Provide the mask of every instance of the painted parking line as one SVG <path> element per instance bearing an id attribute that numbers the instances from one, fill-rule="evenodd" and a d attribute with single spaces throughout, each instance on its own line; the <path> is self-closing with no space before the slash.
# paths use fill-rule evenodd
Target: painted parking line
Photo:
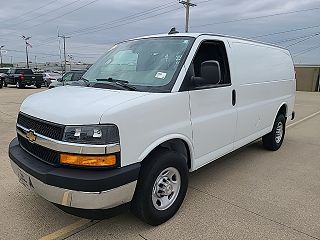
<path id="1" fill-rule="evenodd" d="M 287 125 L 287 128 L 291 128 L 303 122 L 316 116 L 319 114 L 320 114 L 320 111 L 318 111 L 310 115 L 295 122 L 291 124 Z"/>
<path id="2" fill-rule="evenodd" d="M 48 235 L 41 237 L 40 240 L 47 240 L 62 239 L 67 237 L 73 234 L 91 226 L 95 224 L 100 221 L 96 221 L 87 219 L 81 219 L 77 221 L 58 230 Z"/>

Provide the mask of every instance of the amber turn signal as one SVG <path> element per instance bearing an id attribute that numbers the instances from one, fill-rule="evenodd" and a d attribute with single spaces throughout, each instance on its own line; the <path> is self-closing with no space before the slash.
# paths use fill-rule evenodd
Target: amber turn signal
<path id="1" fill-rule="evenodd" d="M 115 166 L 116 164 L 116 155 L 83 155 L 69 154 L 61 153 L 60 156 L 60 162 L 61 164 L 65 164 L 77 166 L 102 167 L 106 167 Z"/>

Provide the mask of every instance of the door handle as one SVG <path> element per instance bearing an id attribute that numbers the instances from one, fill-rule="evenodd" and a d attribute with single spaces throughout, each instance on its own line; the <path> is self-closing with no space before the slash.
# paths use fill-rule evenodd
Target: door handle
<path id="1" fill-rule="evenodd" d="M 232 105 L 235 106 L 236 102 L 236 90 L 233 89 L 232 92 Z"/>

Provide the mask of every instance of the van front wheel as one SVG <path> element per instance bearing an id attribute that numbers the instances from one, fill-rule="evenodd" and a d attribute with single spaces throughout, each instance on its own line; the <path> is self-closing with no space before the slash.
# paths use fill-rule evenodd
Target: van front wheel
<path id="1" fill-rule="evenodd" d="M 164 149 L 161 149 L 161 151 L 157 151 L 151 154 L 143 163 L 140 172 L 140 174 L 135 193 L 133 198 L 131 207 L 132 211 L 138 218 L 151 225 L 155 226 L 163 223 L 168 220 L 177 212 L 181 205 L 187 192 L 188 182 L 188 169 L 186 159 L 181 155 L 175 152 Z"/>
<path id="2" fill-rule="evenodd" d="M 285 132 L 285 127 L 286 119 L 284 115 L 283 114 L 279 114 L 276 119 L 272 130 L 271 132 L 262 137 L 262 141 L 265 148 L 269 150 L 275 151 L 279 149 L 281 146 L 284 138 Z"/>

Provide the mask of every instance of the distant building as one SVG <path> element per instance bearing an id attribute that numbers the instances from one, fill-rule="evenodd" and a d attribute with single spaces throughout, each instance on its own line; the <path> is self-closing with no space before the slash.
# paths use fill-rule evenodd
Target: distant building
<path id="1" fill-rule="evenodd" d="M 300 91 L 320 92 L 320 65 L 313 65 L 297 64 L 295 65 L 297 90 Z"/>

